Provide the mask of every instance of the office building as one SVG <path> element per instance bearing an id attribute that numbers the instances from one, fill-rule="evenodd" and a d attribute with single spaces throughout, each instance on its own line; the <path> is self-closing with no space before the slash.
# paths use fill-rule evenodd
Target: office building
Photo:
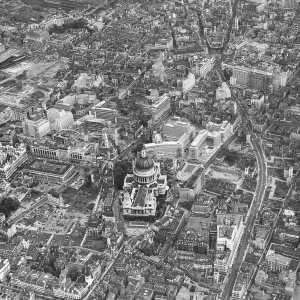
<path id="1" fill-rule="evenodd" d="M 181 158 L 184 152 L 184 144 L 181 139 L 177 141 L 167 141 L 163 142 L 149 143 L 145 144 L 145 149 L 147 153 L 147 155 L 151 157 L 155 157 L 159 159 L 162 158 Z"/>
<path id="2" fill-rule="evenodd" d="M 260 109 L 264 103 L 265 97 L 263 94 L 253 94 L 251 98 L 251 106 L 255 107 L 256 109 Z"/>
<path id="3" fill-rule="evenodd" d="M 291 258 L 286 257 L 280 254 L 276 253 L 272 250 L 269 250 L 266 256 L 268 267 L 271 271 L 280 271 L 284 269 L 288 269 L 291 262 Z"/>
<path id="4" fill-rule="evenodd" d="M 244 66 L 232 65 L 226 65 L 227 68 L 232 70 L 233 74 L 230 79 L 231 84 L 249 88 L 259 90 L 268 90 L 271 86 L 276 78 L 274 76 L 273 72 L 268 72 L 257 69 L 245 67 Z"/>
<path id="5" fill-rule="evenodd" d="M 247 282 L 243 276 L 243 273 L 238 273 L 235 284 L 234 285 L 232 292 L 232 300 L 238 300 L 243 299 L 243 297 L 247 289 Z"/>
<path id="6" fill-rule="evenodd" d="M 224 121 L 220 124 L 215 123 L 211 122 L 208 122 L 206 125 L 206 129 L 211 132 L 216 131 L 220 133 L 221 133 L 221 141 L 224 142 L 230 137 L 232 131 L 232 127 L 229 121 Z"/>
<path id="7" fill-rule="evenodd" d="M 243 233 L 244 226 L 243 225 L 243 216 L 238 214 L 218 214 L 217 217 L 217 244 L 222 245 L 223 245 L 228 249 L 232 251 L 235 249 L 239 242 Z"/>
<path id="8" fill-rule="evenodd" d="M 205 169 L 201 166 L 199 165 L 198 167 L 192 174 L 189 178 L 182 186 L 180 189 L 180 199 L 186 199 L 187 197 L 190 198 L 194 199 L 196 195 L 200 193 L 202 191 L 202 187 L 204 183 L 205 175 Z"/>
<path id="9" fill-rule="evenodd" d="M 152 96 L 147 97 L 149 101 L 149 103 L 148 104 L 144 104 L 144 108 L 146 111 L 148 113 L 153 116 L 154 120 L 157 120 L 164 116 L 164 115 L 170 111 L 170 98 L 168 94 L 166 93 L 159 97 L 150 97 Z"/>
<path id="10" fill-rule="evenodd" d="M 222 140 L 222 136 L 221 132 L 217 131 L 212 131 L 214 132 L 209 132 L 206 139 L 208 145 L 215 147 L 217 147 L 221 144 Z"/>
<path id="11" fill-rule="evenodd" d="M 227 272 L 232 265 L 235 256 L 244 231 L 243 216 L 239 214 L 217 214 L 217 250 L 223 252 L 227 252 L 226 260 L 222 262 L 220 271 Z"/>
<path id="12" fill-rule="evenodd" d="M 202 153 L 202 151 L 206 143 L 206 139 L 209 132 L 206 130 L 201 130 L 192 142 L 189 148 L 189 158 L 192 159 L 198 159 L 199 157 Z"/>
<path id="13" fill-rule="evenodd" d="M 215 57 L 214 57 L 207 59 L 203 59 L 203 60 L 198 68 L 199 70 L 197 75 L 199 75 L 205 78 L 209 72 L 213 69 L 215 62 Z"/>
<path id="14" fill-rule="evenodd" d="M 150 157 L 155 156 L 158 158 L 168 157 L 169 158 L 176 158 L 180 157 L 184 154 L 184 150 L 190 140 L 190 136 L 194 136 L 195 132 L 195 127 L 191 126 L 191 124 L 187 122 L 183 122 L 175 119 L 176 120 L 171 120 L 163 126 L 163 131 L 162 136 L 154 131 L 152 141 L 153 139 L 153 143 L 145 144 L 145 148 L 147 153 Z"/>
<path id="15" fill-rule="evenodd" d="M 193 126 L 188 122 L 183 122 L 179 120 L 173 119 L 175 120 L 170 119 L 163 127 L 163 132 L 162 130 L 163 136 L 163 140 L 166 141 L 176 141 L 179 139 L 184 135 L 186 140 L 185 142 L 185 146 L 188 144 L 190 135 L 194 136 L 195 132 L 195 127 Z"/>
<path id="16" fill-rule="evenodd" d="M 48 120 L 46 119 L 36 119 L 31 120 L 29 119 L 25 119 L 22 123 L 23 133 L 26 135 L 37 138 L 41 138 L 50 132 L 50 124 Z"/>
<path id="17" fill-rule="evenodd" d="M 35 159 L 29 163 L 24 169 L 24 173 L 25 173 L 33 177 L 38 181 L 44 181 L 52 183 L 65 183 L 74 175 L 76 171 L 74 166 L 70 164 L 57 162 L 49 162 L 45 160 Z"/>

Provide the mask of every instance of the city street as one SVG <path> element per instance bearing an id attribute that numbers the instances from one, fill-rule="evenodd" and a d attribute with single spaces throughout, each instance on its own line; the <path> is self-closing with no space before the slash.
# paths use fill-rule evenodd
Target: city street
<path id="1" fill-rule="evenodd" d="M 238 272 L 243 260 L 250 236 L 252 230 L 254 225 L 257 213 L 259 210 L 262 202 L 264 198 L 265 191 L 267 183 L 267 170 L 265 162 L 263 150 L 261 146 L 259 141 L 254 133 L 252 132 L 251 123 L 243 107 L 234 92 L 230 85 L 228 84 L 231 91 L 232 98 L 236 101 L 239 109 L 242 121 L 245 125 L 251 137 L 253 147 L 256 153 L 257 160 L 258 176 L 258 183 L 256 189 L 255 194 L 249 215 L 248 219 L 245 225 L 245 230 L 244 234 L 240 243 L 240 247 L 237 253 L 235 260 L 232 267 L 231 272 L 222 295 L 222 299 L 226 300 L 230 298 L 232 291 L 233 287 L 235 283 Z M 218 71 L 221 78 L 226 82 L 226 80 L 221 72 L 222 71 Z"/>

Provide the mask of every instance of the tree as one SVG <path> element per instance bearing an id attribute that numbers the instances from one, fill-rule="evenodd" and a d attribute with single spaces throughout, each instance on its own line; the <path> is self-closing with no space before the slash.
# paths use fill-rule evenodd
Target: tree
<path id="1" fill-rule="evenodd" d="M 145 128 L 149 127 L 148 126 L 148 121 L 149 121 L 151 117 L 148 115 L 143 114 L 145 113 L 141 113 L 139 116 L 139 124 L 143 126 Z"/>
<path id="2" fill-rule="evenodd" d="M 177 151 L 177 156 L 176 157 L 178 158 L 182 158 L 182 151 L 179 147 Z"/>
<path id="3" fill-rule="evenodd" d="M 52 245 L 50 249 L 50 253 L 55 257 L 58 257 L 59 255 L 59 246 L 57 245 Z"/>
<path id="4" fill-rule="evenodd" d="M 158 244 L 164 244 L 166 240 L 166 235 L 161 229 L 154 237 L 154 242 L 156 242 Z"/>
<path id="5" fill-rule="evenodd" d="M 17 210 L 19 208 L 20 204 L 18 200 L 10 197 L 3 197 L 0 204 L 0 213 L 4 213 L 5 217 L 7 218 L 10 214 L 13 211 Z"/>
<path id="6" fill-rule="evenodd" d="M 91 174 L 87 174 L 85 181 L 86 179 L 86 187 L 91 187 L 92 183 L 91 176 Z"/>
<path id="7" fill-rule="evenodd" d="M 124 180 L 127 174 L 127 163 L 123 161 L 119 161 L 115 163 L 114 170 L 114 182 L 117 188 L 120 190 L 123 188 Z"/>
<path id="8" fill-rule="evenodd" d="M 188 210 L 192 210 L 191 209 L 193 205 L 193 201 L 188 201 L 186 202 L 180 202 L 179 205 L 184 208 Z"/>
<path id="9" fill-rule="evenodd" d="M 71 266 L 73 267 L 69 267 L 71 268 L 69 269 L 67 277 L 69 277 L 73 282 L 77 280 L 77 279 L 81 274 L 81 273 L 75 266 Z"/>
<path id="10" fill-rule="evenodd" d="M 194 293 L 196 289 L 194 285 L 191 286 L 189 291 L 192 293 Z"/>

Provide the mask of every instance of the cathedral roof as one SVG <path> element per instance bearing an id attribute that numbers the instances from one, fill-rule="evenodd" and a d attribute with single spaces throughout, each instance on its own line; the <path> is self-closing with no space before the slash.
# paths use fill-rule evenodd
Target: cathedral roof
<path id="1" fill-rule="evenodd" d="M 137 158 L 135 162 L 135 166 L 136 170 L 141 171 L 146 171 L 152 169 L 154 166 L 154 161 L 146 155 L 146 153 L 145 149 L 143 149 L 139 157 Z"/>

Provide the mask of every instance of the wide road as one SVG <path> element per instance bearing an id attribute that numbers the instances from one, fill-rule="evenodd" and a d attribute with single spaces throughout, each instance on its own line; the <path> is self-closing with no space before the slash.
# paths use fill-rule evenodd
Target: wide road
<path id="1" fill-rule="evenodd" d="M 245 231 L 240 243 L 239 249 L 237 251 L 235 259 L 221 297 L 222 300 L 229 300 L 238 274 L 239 269 L 243 261 L 252 229 L 254 225 L 257 213 L 259 210 L 264 197 L 267 180 L 267 170 L 264 158 L 263 150 L 256 136 L 252 131 L 252 126 L 249 118 L 238 98 L 229 83 L 225 78 L 223 73 L 221 70 L 221 64 L 223 59 L 223 55 L 222 53 L 221 60 L 215 63 L 219 64 L 216 69 L 222 82 L 226 82 L 231 92 L 232 97 L 235 101 L 239 109 L 239 111 L 242 122 L 248 130 L 251 137 L 251 143 L 256 153 L 258 174 L 258 181 L 252 205 L 251 205 L 249 214 L 245 224 Z M 234 0 L 232 11 L 232 15 L 223 47 L 223 53 L 226 49 L 228 44 L 236 15 L 238 0 Z"/>
<path id="2" fill-rule="evenodd" d="M 279 218 L 282 214 L 284 210 L 287 206 L 290 198 L 291 198 L 293 190 L 295 189 L 297 178 L 298 180 L 299 174 L 299 170 L 293 180 L 293 182 L 290 187 L 288 192 L 283 202 L 282 206 L 275 219 L 268 235 L 266 240 L 267 240 L 266 246 L 260 258 L 255 267 L 255 269 L 249 282 L 246 296 L 246 300 L 249 295 L 250 289 L 253 284 L 254 284 L 257 273 L 260 265 L 265 259 L 266 254 L 270 246 L 272 240 L 271 239 L 275 230 L 277 229 L 277 225 Z"/>
<path id="3" fill-rule="evenodd" d="M 123 150 L 117 158 L 116 160 L 120 160 L 124 158 L 129 154 L 130 154 L 133 149 L 135 148 L 138 143 L 142 141 L 143 136 L 141 134 L 133 143 Z M 145 135 L 149 134 L 151 131 L 155 131 L 161 124 L 169 118 L 170 114 L 171 113 L 167 113 L 166 115 L 159 120 L 157 120 L 159 121 L 148 128 L 147 128 L 145 133 L 143 134 Z"/>
<path id="4" fill-rule="evenodd" d="M 230 299 L 232 292 L 241 263 L 242 264 L 245 253 L 248 245 L 248 241 L 255 222 L 256 216 L 259 210 L 264 197 L 267 181 L 267 170 L 264 158 L 263 150 L 256 136 L 252 131 L 251 121 L 249 119 L 243 107 L 240 102 L 235 93 L 229 84 L 227 85 L 230 89 L 232 97 L 235 101 L 239 109 L 240 114 L 242 121 L 245 125 L 248 131 L 251 136 L 252 145 L 256 153 L 257 160 L 258 176 L 258 181 L 253 201 L 248 218 L 245 224 L 245 232 L 240 243 L 239 249 L 237 252 L 236 257 L 231 270 L 230 275 L 226 284 L 222 295 L 222 299 L 225 300 Z M 218 72 L 223 81 L 226 82 L 224 76 L 219 69 Z"/>
<path id="5" fill-rule="evenodd" d="M 96 288 L 103 280 L 105 277 L 113 267 L 115 264 L 121 253 L 123 252 L 124 248 L 124 244 L 123 244 L 116 255 L 111 263 L 106 269 L 100 276 L 99 278 L 94 281 L 91 288 L 88 293 L 88 294 L 82 299 L 87 300 Z"/>

